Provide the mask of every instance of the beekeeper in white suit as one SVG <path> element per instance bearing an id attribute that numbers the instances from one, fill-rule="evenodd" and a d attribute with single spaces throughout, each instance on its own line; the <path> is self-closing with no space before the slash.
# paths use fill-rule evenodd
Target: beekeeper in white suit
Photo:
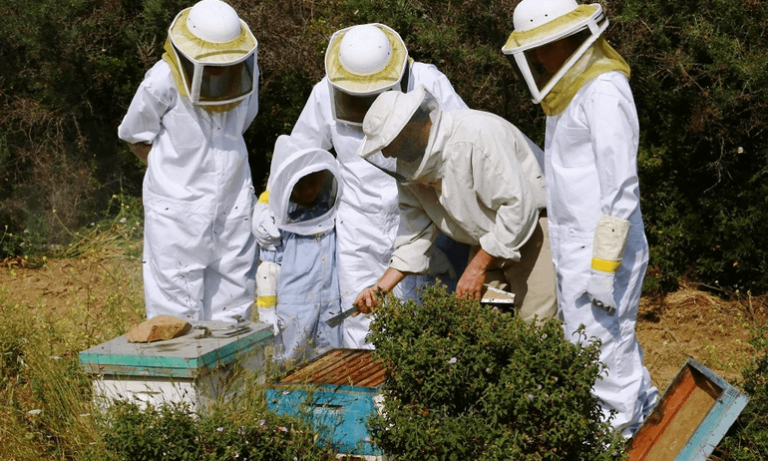
<path id="1" fill-rule="evenodd" d="M 373 284 L 387 267 L 393 250 L 399 219 L 397 188 L 395 179 L 358 157 L 357 152 L 363 139 L 362 122 L 367 110 L 379 94 L 385 91 L 409 91 L 421 85 L 428 87 L 446 111 L 467 108 L 447 78 L 433 65 L 415 62 L 409 58 L 404 42 L 394 30 L 381 24 L 365 24 L 339 30 L 331 37 L 325 56 L 326 76 L 315 86 L 290 135 L 299 142 L 310 143 L 321 149 L 334 150 L 337 156 L 343 188 L 336 226 L 338 243 L 339 275 L 343 310 L 350 310 L 357 294 L 364 288 Z M 365 339 L 372 319 L 367 314 L 344 320 L 344 346 L 350 348 L 372 348 Z M 264 204 L 254 215 L 255 232 L 260 245 L 274 245 L 276 233 Z M 412 291 L 418 281 L 411 276 L 394 293 L 401 297 Z"/>
<path id="2" fill-rule="evenodd" d="M 607 376 L 595 382 L 594 393 L 602 401 L 605 413 L 616 410 L 612 425 L 626 437 L 632 436 L 654 404 L 658 394 L 643 363 L 643 354 L 634 332 L 643 279 L 649 256 L 640 207 L 636 159 L 638 147 L 639 128 L 635 105 L 628 81 L 630 67 L 602 36 L 609 23 L 599 4 L 578 4 L 573 0 L 523 0 L 514 11 L 514 29 L 502 51 L 512 58 L 524 77 L 536 103 L 540 103 L 547 116 L 544 158 L 550 235 L 553 259 L 558 277 L 558 298 L 567 337 L 575 340 L 574 331 L 583 323 L 588 337 L 598 337 L 602 342 L 601 359 L 608 367 Z"/>
<path id="3" fill-rule="evenodd" d="M 167 314 L 191 320 L 235 321 L 238 317 L 248 319 L 253 301 L 256 245 L 251 230 L 253 190 L 243 134 L 258 112 L 258 89 L 257 42 L 247 25 L 228 4 L 218 0 L 204 0 L 180 12 L 170 26 L 163 58 L 149 70 L 134 97 L 118 131 L 119 137 L 129 143 L 132 151 L 148 165 L 143 187 L 145 218 L 143 270 L 147 318 Z"/>

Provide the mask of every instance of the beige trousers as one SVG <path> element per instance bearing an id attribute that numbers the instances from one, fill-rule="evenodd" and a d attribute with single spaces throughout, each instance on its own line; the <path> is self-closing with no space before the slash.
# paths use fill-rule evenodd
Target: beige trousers
<path id="1" fill-rule="evenodd" d="M 519 316 L 528 323 L 532 322 L 535 317 L 541 320 L 555 317 L 557 313 L 556 278 L 550 247 L 547 216 L 541 216 L 532 236 L 520 250 L 521 256 L 520 261 L 502 260 L 497 267 L 489 270 L 486 275 L 486 284 L 498 287 L 515 294 L 515 308 Z"/>

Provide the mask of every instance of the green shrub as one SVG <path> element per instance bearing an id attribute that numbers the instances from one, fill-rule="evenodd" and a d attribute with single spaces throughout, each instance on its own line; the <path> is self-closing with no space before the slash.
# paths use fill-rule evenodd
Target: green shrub
<path id="1" fill-rule="evenodd" d="M 765 33 L 768 11 L 763 1 L 685 0 L 673 2 L 638 0 L 619 1 L 611 36 L 632 67 L 632 84 L 641 124 L 640 170 L 642 203 L 651 250 L 651 273 L 666 290 L 676 288 L 678 279 L 684 275 L 732 291 L 765 292 L 768 287 L 768 248 L 763 237 L 768 231 L 768 186 L 764 179 L 767 169 L 768 133 L 765 129 L 765 108 L 768 103 L 768 37 Z"/>
<path id="2" fill-rule="evenodd" d="M 604 368 L 599 361 L 599 342 L 583 339 L 583 347 L 566 341 L 560 322 L 551 320 L 539 326 L 527 324 L 513 315 L 447 294 L 444 287 L 427 288 L 422 295 L 423 306 L 389 297 L 377 314 L 369 338 L 376 347 L 375 356 L 382 361 L 387 370 L 382 414 L 371 418 L 369 424 L 375 441 L 382 450 L 400 460 L 528 460 L 551 459 L 587 460 L 616 460 L 622 458 L 623 441 L 616 436 L 608 423 L 602 421 L 602 411 L 589 390 Z"/>
<path id="3" fill-rule="evenodd" d="M 194 416 L 188 405 L 174 404 L 166 404 L 159 407 L 149 406 L 141 409 L 136 403 L 124 402 L 115 402 L 108 409 L 104 424 L 111 429 L 104 434 L 104 443 L 109 452 L 113 452 L 118 459 L 137 461 L 149 461 L 161 459 L 169 461 L 184 460 L 200 460 L 203 452 L 201 447 L 199 431 Z"/>
<path id="4" fill-rule="evenodd" d="M 315 445 L 315 433 L 295 419 L 276 415 L 264 409 L 246 412 L 233 403 L 225 403 L 215 407 L 209 412 L 195 414 L 187 404 L 167 404 L 157 407 L 149 406 L 143 408 L 132 402 L 118 401 L 108 408 L 102 424 L 110 429 L 104 435 L 104 448 L 118 460 L 151 461 L 161 459 L 167 461 L 217 460 L 280 461 L 332 461 L 336 454 Z"/>

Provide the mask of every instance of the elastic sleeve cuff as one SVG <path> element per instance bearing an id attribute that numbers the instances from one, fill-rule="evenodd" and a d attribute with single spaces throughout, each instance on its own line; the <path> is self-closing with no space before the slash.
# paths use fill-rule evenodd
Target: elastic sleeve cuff
<path id="1" fill-rule="evenodd" d="M 622 260 L 606 260 L 595 258 L 593 257 L 591 267 L 593 270 L 605 272 L 610 273 L 615 273 L 621 265 Z"/>
<path id="2" fill-rule="evenodd" d="M 257 307 L 261 309 L 272 308 L 273 310 L 277 302 L 277 296 L 257 296 Z"/>

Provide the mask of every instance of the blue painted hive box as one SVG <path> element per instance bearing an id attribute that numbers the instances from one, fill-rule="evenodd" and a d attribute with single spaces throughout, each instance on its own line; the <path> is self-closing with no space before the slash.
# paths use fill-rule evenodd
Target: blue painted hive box
<path id="1" fill-rule="evenodd" d="M 269 386 L 266 393 L 268 408 L 276 413 L 303 418 L 308 417 L 313 427 L 320 435 L 320 444 L 334 448 L 337 453 L 370 459 L 381 457 L 381 452 L 371 441 L 366 424 L 368 417 L 377 411 L 377 402 L 381 400 L 380 389 L 385 380 L 385 370 L 373 359 L 371 350 L 333 349 Z"/>
<path id="2" fill-rule="evenodd" d="M 144 404 L 159 404 L 165 402 L 187 402 L 194 408 L 223 396 L 238 386 L 232 384 L 240 375 L 235 372 L 240 368 L 251 371 L 263 371 L 265 358 L 264 347 L 273 343 L 272 327 L 266 324 L 246 322 L 234 323 L 202 321 L 192 322 L 193 328 L 182 336 L 168 340 L 145 343 L 132 343 L 123 335 L 81 352 L 79 358 L 84 370 L 93 376 L 94 388 L 94 398 L 100 405 L 109 404 L 111 400 L 129 400 Z"/>
<path id="3" fill-rule="evenodd" d="M 710 370 L 690 357 L 685 363 L 674 380 L 668 387 L 647 419 L 632 438 L 626 450 L 629 455 L 629 461 L 706 461 L 714 449 L 748 403 L 749 398 Z"/>

